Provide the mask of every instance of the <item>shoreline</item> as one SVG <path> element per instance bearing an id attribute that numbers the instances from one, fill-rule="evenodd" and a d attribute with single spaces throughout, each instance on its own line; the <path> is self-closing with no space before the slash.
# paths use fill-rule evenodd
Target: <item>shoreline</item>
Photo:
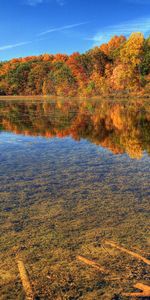
<path id="1" fill-rule="evenodd" d="M 45 100 L 53 100 L 57 99 L 64 100 L 64 99 L 73 100 L 77 99 L 80 100 L 87 100 L 91 99 L 96 100 L 100 99 L 119 100 L 129 100 L 130 98 L 133 99 L 139 99 L 148 100 L 150 99 L 150 95 L 138 95 L 140 94 L 134 95 L 130 94 L 126 95 L 122 94 L 115 95 L 113 94 L 109 94 L 111 95 L 106 95 L 88 96 L 89 97 L 81 96 L 73 96 L 75 97 L 64 96 L 46 95 L 28 95 L 30 96 L 24 95 L 16 95 L 18 96 L 10 95 L 3 95 L 5 96 L 0 95 L 0 101 L 11 100 L 38 100 L 36 101 Z"/>

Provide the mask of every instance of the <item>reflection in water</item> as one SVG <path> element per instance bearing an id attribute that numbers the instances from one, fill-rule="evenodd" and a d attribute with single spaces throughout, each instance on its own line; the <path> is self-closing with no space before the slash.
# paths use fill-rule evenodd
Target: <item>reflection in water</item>
<path id="1" fill-rule="evenodd" d="M 149 285 L 149 266 L 144 263 L 118 251 L 104 244 L 105 240 L 111 240 L 149 259 L 149 249 L 150 241 L 149 230 L 150 174 L 150 106 L 147 102 L 139 101 L 122 102 L 90 100 L 78 101 L 58 100 L 41 102 L 27 101 L 0 102 L 0 121 L 1 125 L 0 144 L 0 176 L 1 184 L 0 189 L 1 245 L 0 264 L 2 284 L 2 299 L 24 299 L 24 294 L 18 273 L 17 262 L 18 257 L 23 260 L 29 273 L 33 289 L 40 299 L 97 300 L 127 299 L 120 294 L 133 290 L 133 283 L 142 282 Z M 110 271 L 108 275 L 103 274 L 77 260 L 77 255 L 81 255 L 100 264 Z"/>
<path id="2" fill-rule="evenodd" d="M 142 100 L 118 102 L 102 100 L 91 100 L 80 101 L 74 100 L 70 101 L 56 100 L 58 101 L 30 102 L 1 102 L 0 105 L 1 111 L 0 115 L 1 121 L 1 129 L 19 134 L 36 136 L 40 135 L 48 138 L 57 137 L 64 138 L 62 137 L 70 136 L 76 140 L 80 140 L 82 138 L 86 139 L 93 143 L 109 149 L 116 154 L 126 153 L 133 158 L 141 158 L 144 150 L 150 153 L 150 105 Z"/>

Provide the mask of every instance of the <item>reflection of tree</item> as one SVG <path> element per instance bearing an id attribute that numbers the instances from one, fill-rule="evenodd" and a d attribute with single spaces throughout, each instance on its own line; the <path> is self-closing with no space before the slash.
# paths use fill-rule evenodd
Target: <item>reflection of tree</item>
<path id="1" fill-rule="evenodd" d="M 95 100 L 89 101 L 91 100 L 81 101 L 57 100 L 55 101 L 34 103 L 36 102 L 1 102 L 1 119 L 2 129 L 13 132 L 17 134 L 31 135 L 34 136 L 40 135 L 49 138 L 56 137 L 56 136 L 61 138 L 69 135 L 76 140 L 80 140 L 82 138 L 86 139 L 95 144 L 100 145 L 109 149 L 115 154 L 126 153 L 133 158 L 141 158 L 144 150 L 150 153 L 150 138 L 149 134 L 150 130 L 150 106 L 145 102 L 140 101 L 120 102 L 115 102 L 103 100 L 99 101 Z"/>

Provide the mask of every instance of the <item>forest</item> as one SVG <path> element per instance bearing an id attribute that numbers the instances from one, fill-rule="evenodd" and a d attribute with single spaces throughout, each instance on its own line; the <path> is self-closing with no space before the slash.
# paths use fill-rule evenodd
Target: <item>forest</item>
<path id="1" fill-rule="evenodd" d="M 77 52 L 70 55 L 62 54 L 58 54 L 54 55 L 50 54 L 45 54 L 38 56 L 33 56 L 22 58 L 16 58 L 9 61 L 0 62 L 0 95 L 44 95 L 67 96 L 71 97 L 78 96 L 85 97 L 98 96 L 119 95 L 121 94 L 126 96 L 131 95 L 149 97 L 150 85 L 150 35 L 147 39 L 140 33 L 132 33 L 128 39 L 123 36 L 115 36 L 107 43 L 103 44 L 88 51 L 83 54 Z"/>

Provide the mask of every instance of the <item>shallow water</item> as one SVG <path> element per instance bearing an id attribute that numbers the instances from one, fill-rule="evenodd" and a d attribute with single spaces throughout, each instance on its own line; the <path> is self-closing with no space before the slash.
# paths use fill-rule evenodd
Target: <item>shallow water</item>
<path id="1" fill-rule="evenodd" d="M 0 170 L 1 238 L 1 276 L 2 282 L 1 299 L 24 299 L 25 295 L 19 275 L 17 264 L 18 259 L 23 260 L 31 281 L 35 295 L 40 299 L 109 299 L 127 299 L 121 294 L 125 292 L 134 291 L 133 285 L 138 282 L 150 284 L 149 269 L 148 265 L 104 243 L 108 239 L 149 259 L 150 257 L 149 247 L 150 243 L 149 226 L 150 194 L 150 104 L 143 100 L 115 100 L 46 100 L 40 101 L 0 101 Z M 78 254 L 94 261 L 109 270 L 109 274 L 104 274 L 85 264 L 77 259 Z"/>

